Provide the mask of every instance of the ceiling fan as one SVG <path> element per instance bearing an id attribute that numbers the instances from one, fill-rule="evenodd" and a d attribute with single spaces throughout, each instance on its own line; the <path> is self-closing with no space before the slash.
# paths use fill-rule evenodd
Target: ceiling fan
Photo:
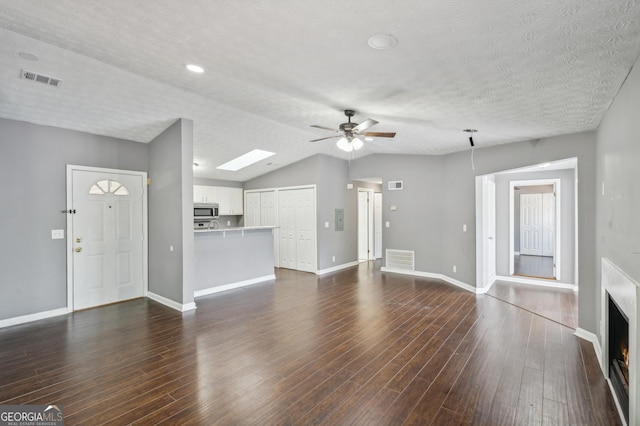
<path id="1" fill-rule="evenodd" d="M 356 136 L 375 137 L 380 137 L 393 138 L 397 134 L 394 132 L 365 132 L 365 130 L 379 123 L 376 120 L 368 119 L 361 123 L 360 124 L 351 122 L 351 118 L 356 114 L 355 110 L 350 110 L 348 109 L 343 111 L 348 120 L 348 121 L 339 125 L 339 129 L 337 130 L 324 126 L 316 125 L 311 125 L 310 127 L 318 128 L 342 134 L 312 140 L 309 142 L 315 142 L 335 138 L 340 138 L 337 143 L 337 147 L 347 152 L 360 149 L 363 145 L 363 142 Z"/>

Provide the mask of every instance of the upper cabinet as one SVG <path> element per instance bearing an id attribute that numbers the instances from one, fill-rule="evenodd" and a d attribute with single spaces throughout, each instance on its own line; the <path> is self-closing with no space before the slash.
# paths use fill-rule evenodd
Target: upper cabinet
<path id="1" fill-rule="evenodd" d="M 194 185 L 194 203 L 215 203 L 219 204 L 219 215 L 243 215 L 243 192 L 242 188 L 221 187 L 201 185 Z"/>

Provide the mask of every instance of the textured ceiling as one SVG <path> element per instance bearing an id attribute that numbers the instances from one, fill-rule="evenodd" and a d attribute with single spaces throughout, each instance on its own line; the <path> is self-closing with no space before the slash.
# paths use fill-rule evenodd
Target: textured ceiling
<path id="1" fill-rule="evenodd" d="M 329 132 L 309 127 L 312 123 L 336 128 L 344 120 L 343 108 L 357 109 L 355 122 L 371 117 L 381 122 L 370 131 L 397 131 L 396 139 L 367 141 L 356 157 L 375 153 L 440 154 L 469 149 L 464 127 L 480 129 L 474 138 L 478 147 L 595 129 L 640 52 L 640 0 L 484 0 L 480 1 L 304 0 L 272 1 L 246 0 L 137 1 L 123 0 L 0 0 L 0 117 L 68 128 L 148 143 L 178 117 L 194 119 L 194 159 L 201 164 L 195 176 L 243 181 L 317 153 L 347 158 L 331 140 L 311 144 L 308 140 L 328 136 Z M 237 172 L 216 171 L 215 167 L 254 148 L 275 151 L 276 156 Z M 22 68 L 64 79 L 62 87 L 56 88 L 19 79 Z M 375 33 L 392 33 L 400 41 L 394 50 L 373 50 L 366 40 Z M 198 76 L 185 70 L 185 63 L 199 63 L 207 72 Z M 22 59 L 20 51 L 38 56 L 37 62 Z"/>

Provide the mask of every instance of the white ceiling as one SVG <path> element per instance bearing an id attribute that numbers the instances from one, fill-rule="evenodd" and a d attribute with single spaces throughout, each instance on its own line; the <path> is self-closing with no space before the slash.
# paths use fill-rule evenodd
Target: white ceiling
<path id="1" fill-rule="evenodd" d="M 367 141 L 356 157 L 374 153 L 441 154 L 469 149 L 465 128 L 479 128 L 474 138 L 478 147 L 595 129 L 640 53 L 640 0 L 453 0 L 449 1 L 393 0 L 190 0 L 139 0 L 0 0 L 0 117 L 79 130 L 148 143 L 180 116 L 194 120 L 194 158 L 200 165 L 195 176 L 243 181 L 320 152 L 347 159 L 347 154 L 335 148 L 335 140 L 308 143 L 330 133 L 309 127 L 312 123 L 336 128 L 344 120 L 343 108 L 357 109 L 355 122 L 371 117 L 381 122 L 370 131 L 397 132 L 396 139 Z M 254 148 L 275 151 L 276 156 L 237 172 L 216 171 L 215 167 Z M 64 79 L 62 87 L 56 88 L 19 79 L 22 68 Z M 400 41 L 394 50 L 374 50 L 367 45 L 368 38 L 377 33 L 392 33 Z M 205 73 L 198 76 L 185 70 L 187 62 L 204 66 Z M 37 62 L 21 58 L 20 51 L 38 56 Z"/>

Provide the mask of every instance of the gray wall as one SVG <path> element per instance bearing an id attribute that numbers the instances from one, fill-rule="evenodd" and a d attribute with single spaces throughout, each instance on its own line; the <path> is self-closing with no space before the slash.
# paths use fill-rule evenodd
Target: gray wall
<path id="1" fill-rule="evenodd" d="M 606 114 L 597 132 L 598 175 L 595 191 L 597 203 L 597 281 L 600 282 L 600 258 L 606 257 L 621 269 L 637 283 L 640 283 L 640 169 L 639 165 L 640 153 L 640 121 L 637 116 L 640 109 L 640 60 L 635 65 Z M 599 308 L 600 296 L 599 290 L 596 294 Z M 602 195 L 602 185 L 604 185 L 604 195 Z"/>
<path id="2" fill-rule="evenodd" d="M 356 209 L 357 201 L 356 184 L 352 190 L 346 189 L 349 182 L 349 163 L 345 160 L 320 154 L 303 160 L 252 180 L 245 182 L 245 190 L 283 187 L 316 184 L 318 250 L 317 257 L 317 268 L 320 270 L 347 263 L 357 261 L 357 243 L 356 239 L 357 225 Z M 345 216 L 344 225 L 344 231 L 335 231 L 334 215 L 335 209 L 344 209 Z M 330 224 L 329 229 L 323 226 L 327 220 Z M 334 255 L 337 261 L 331 260 Z"/>
<path id="3" fill-rule="evenodd" d="M 383 266 L 384 262 L 385 249 L 415 250 L 415 269 L 419 271 L 440 273 L 441 269 L 442 209 L 441 203 L 444 197 L 443 182 L 443 157 L 407 155 L 391 155 L 373 154 L 351 162 L 350 178 L 356 180 L 374 176 L 382 178 L 382 218 Z M 389 191 L 386 183 L 391 180 L 403 180 L 403 189 Z M 386 221 L 390 221 L 390 227 L 383 226 Z M 390 210 L 391 206 L 397 206 L 395 211 Z"/>
<path id="4" fill-rule="evenodd" d="M 66 215 L 60 213 L 66 206 L 66 164 L 140 171 L 148 171 L 148 145 L 75 131 L 4 119 L 0 119 L 0 181 L 4 182 L 2 207 L 0 211 L 0 232 L 3 242 L 0 246 L 0 320 L 62 308 L 67 306 L 66 259 L 66 240 L 51 240 L 51 229 L 66 229 Z"/>
<path id="5" fill-rule="evenodd" d="M 522 173 L 496 174 L 496 274 L 502 276 L 509 276 L 509 181 L 515 181 L 541 179 L 560 179 L 561 203 L 561 236 L 562 240 L 561 251 L 561 278 L 559 282 L 571 284 L 575 283 L 575 176 L 574 170 L 556 170 Z M 521 193 L 532 193 L 531 189 L 522 188 Z M 513 209 L 515 216 L 519 218 L 518 210 Z M 536 187 L 538 192 L 544 192 L 541 187 Z M 514 234 L 516 229 L 514 222 Z"/>
<path id="6" fill-rule="evenodd" d="M 180 304 L 193 303 L 193 261 L 193 173 L 192 169 L 193 135 L 193 121 L 180 119 L 152 141 L 149 145 L 149 176 L 151 180 L 149 191 L 149 291 L 172 300 Z"/>

